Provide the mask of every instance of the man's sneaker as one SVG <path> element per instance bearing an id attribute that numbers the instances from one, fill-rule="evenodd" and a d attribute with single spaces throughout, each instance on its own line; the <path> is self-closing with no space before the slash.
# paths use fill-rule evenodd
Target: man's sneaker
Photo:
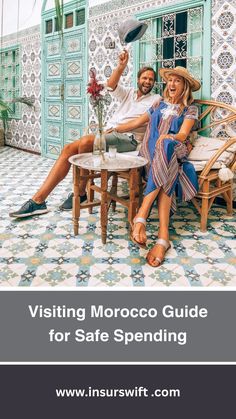
<path id="1" fill-rule="evenodd" d="M 72 193 L 70 193 L 67 198 L 59 207 L 60 210 L 64 211 L 68 211 L 72 210 L 73 202 L 72 203 L 74 194 Z M 86 193 L 82 196 L 80 196 L 80 203 L 82 203 L 86 201 L 87 199 L 87 195 Z"/>
<path id="2" fill-rule="evenodd" d="M 39 204 L 38 204 L 34 201 L 31 199 L 30 199 L 22 205 L 22 207 L 17 211 L 9 213 L 9 216 L 12 217 L 18 218 L 22 218 L 30 216 L 38 215 L 43 214 L 48 212 L 47 206 L 45 201 Z"/>

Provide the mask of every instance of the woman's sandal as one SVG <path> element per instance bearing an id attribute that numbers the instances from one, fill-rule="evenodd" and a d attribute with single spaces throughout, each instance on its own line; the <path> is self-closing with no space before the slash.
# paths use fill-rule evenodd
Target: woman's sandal
<path id="1" fill-rule="evenodd" d="M 135 219 L 134 217 L 132 229 L 130 234 L 130 238 L 133 243 L 138 245 L 141 249 L 142 248 L 146 249 L 147 248 L 146 243 L 147 242 L 140 242 L 136 240 L 137 239 L 135 238 L 140 236 L 140 233 L 134 233 L 134 229 L 136 224 L 139 223 L 143 224 L 146 228 L 146 219 L 141 217 L 136 217 Z"/>
<path id="2" fill-rule="evenodd" d="M 159 267 L 163 262 L 164 261 L 166 252 L 171 248 L 171 246 L 169 242 L 167 240 L 159 238 L 156 243 L 154 247 L 151 250 L 156 246 L 159 245 L 163 246 L 165 250 L 165 253 L 162 259 L 158 257 L 155 257 L 153 262 L 158 262 L 158 265 L 154 265 L 150 263 L 150 262 L 147 257 L 146 259 L 148 264 L 153 267 Z"/>

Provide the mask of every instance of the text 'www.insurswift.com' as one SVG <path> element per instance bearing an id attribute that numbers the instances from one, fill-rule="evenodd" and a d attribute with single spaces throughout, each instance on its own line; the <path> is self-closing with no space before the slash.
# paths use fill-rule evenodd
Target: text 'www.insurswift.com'
<path id="1" fill-rule="evenodd" d="M 144 397 L 175 398 L 181 397 L 180 389 L 161 389 L 159 388 L 152 391 L 145 387 L 141 386 L 136 386 L 132 388 L 101 388 L 97 389 L 97 388 L 88 387 L 87 389 L 83 388 L 64 388 L 56 389 L 56 397 L 61 398 L 123 398 L 142 398 Z"/>

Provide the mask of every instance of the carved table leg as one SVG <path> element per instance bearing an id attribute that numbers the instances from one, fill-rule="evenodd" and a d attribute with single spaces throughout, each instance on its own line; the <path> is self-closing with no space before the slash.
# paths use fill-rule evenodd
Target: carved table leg
<path id="1" fill-rule="evenodd" d="M 108 178 L 108 171 L 104 169 L 102 170 L 101 171 L 101 221 L 102 239 L 102 243 L 105 244 L 106 243 L 107 231 L 108 208 L 107 198 Z"/>
<path id="2" fill-rule="evenodd" d="M 117 195 L 118 176 L 117 173 L 114 173 L 112 179 L 112 184 L 111 193 L 115 195 Z M 113 213 L 114 211 L 115 213 L 116 207 L 116 202 L 114 199 L 111 203 Z"/>
<path id="3" fill-rule="evenodd" d="M 74 234 L 77 235 L 78 235 L 79 226 L 80 208 L 79 188 L 80 172 L 80 170 L 78 166 L 73 165 L 73 184 L 74 188 L 73 205 L 72 212 L 73 218 Z"/>
<path id="4" fill-rule="evenodd" d="M 130 196 L 128 212 L 128 220 L 130 224 L 130 226 L 132 226 L 133 220 L 136 214 L 138 209 L 139 195 L 139 179 L 138 170 L 139 169 L 135 168 L 130 170 L 129 185 L 130 192 Z"/>
<path id="5" fill-rule="evenodd" d="M 90 180 L 89 178 L 88 185 L 88 190 L 87 188 L 88 192 L 87 194 L 88 198 L 88 202 L 93 202 L 94 200 L 94 190 L 90 187 L 94 185 L 94 180 L 92 177 Z M 90 215 L 91 213 L 92 215 L 93 208 L 91 205 L 88 209 Z M 90 171 L 91 176 L 93 173 L 94 175 L 94 171 Z"/>

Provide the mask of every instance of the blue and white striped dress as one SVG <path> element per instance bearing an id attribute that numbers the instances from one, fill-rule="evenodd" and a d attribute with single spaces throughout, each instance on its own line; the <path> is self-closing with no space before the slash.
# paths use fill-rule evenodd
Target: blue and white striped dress
<path id="1" fill-rule="evenodd" d="M 185 119 L 193 119 L 197 120 L 198 116 L 198 110 L 196 106 L 192 105 L 184 108 L 181 112 L 180 105 L 172 105 L 164 101 L 158 101 L 149 109 L 150 119 L 143 141 L 140 154 L 148 160 L 149 162 L 146 168 L 146 177 L 147 183 L 144 195 L 146 195 L 158 188 L 162 188 L 167 195 L 172 197 L 171 213 L 176 210 L 176 205 L 175 194 L 179 198 L 185 201 L 191 200 L 196 194 L 198 190 L 198 185 L 197 176 L 194 167 L 187 159 L 188 151 L 185 143 L 175 140 L 168 139 L 168 134 L 176 134 L 180 131 L 181 126 Z M 160 142 L 156 145 L 158 139 L 161 134 L 166 134 L 166 139 Z"/>

